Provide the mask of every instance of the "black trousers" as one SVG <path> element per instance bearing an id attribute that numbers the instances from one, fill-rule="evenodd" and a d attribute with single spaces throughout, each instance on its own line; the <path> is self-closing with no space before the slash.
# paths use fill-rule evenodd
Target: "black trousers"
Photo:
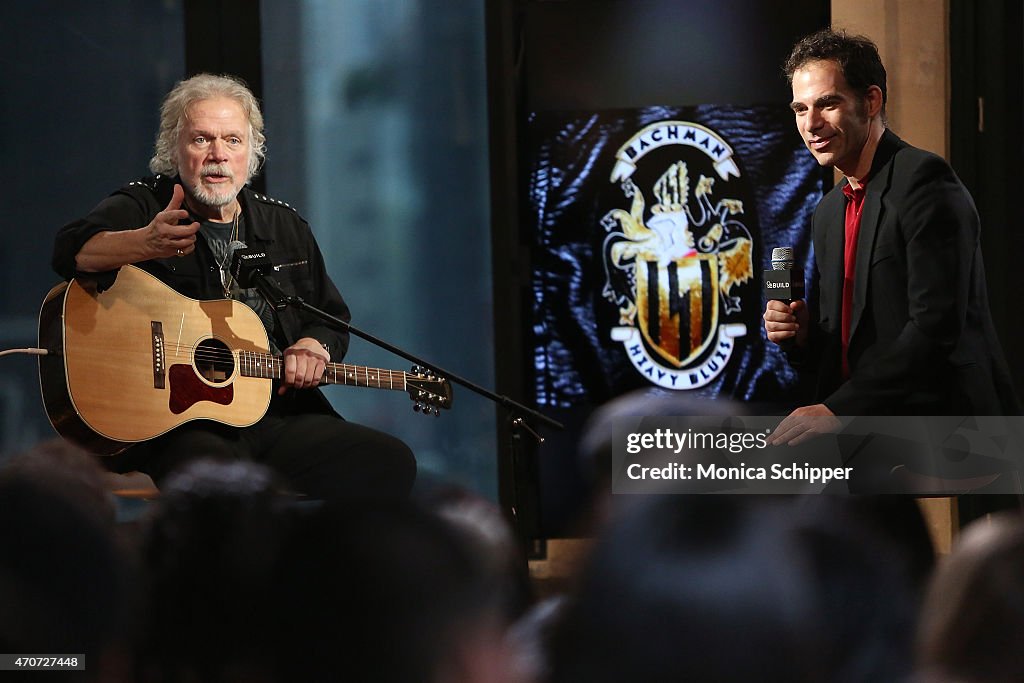
<path id="1" fill-rule="evenodd" d="M 382 499 L 407 497 L 416 475 L 416 460 L 407 444 L 391 435 L 324 413 L 290 413 L 276 397 L 267 414 L 255 425 L 245 428 L 234 428 L 206 420 L 189 422 L 160 437 L 137 445 L 108 460 L 109 469 L 120 472 L 138 470 L 150 475 L 158 486 L 171 474 L 187 462 L 202 458 L 249 460 L 265 464 L 274 470 L 290 490 L 321 500 Z"/>

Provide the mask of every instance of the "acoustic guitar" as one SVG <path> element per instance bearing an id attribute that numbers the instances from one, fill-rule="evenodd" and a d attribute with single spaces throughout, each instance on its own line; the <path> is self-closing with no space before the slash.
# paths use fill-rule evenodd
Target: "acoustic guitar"
<path id="1" fill-rule="evenodd" d="M 266 414 L 272 394 L 272 380 L 283 376 L 283 359 L 270 353 L 266 329 L 257 314 L 245 304 L 231 300 L 200 301 L 181 295 L 150 274 L 134 266 L 122 267 L 113 286 L 99 294 L 88 280 L 59 283 L 46 295 L 39 317 L 39 343 L 51 353 L 39 359 L 41 389 L 46 412 L 57 433 L 97 454 L 114 454 L 137 442 L 154 438 L 192 420 L 206 419 L 237 427 L 252 425 Z M 453 392 L 448 381 L 414 367 L 411 373 L 339 363 L 328 363 L 321 383 L 399 390 L 407 392 L 417 411 L 434 412 L 451 406 Z"/>

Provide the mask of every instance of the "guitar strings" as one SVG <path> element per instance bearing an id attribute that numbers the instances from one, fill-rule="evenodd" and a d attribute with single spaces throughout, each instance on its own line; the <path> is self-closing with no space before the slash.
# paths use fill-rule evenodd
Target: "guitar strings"
<path id="1" fill-rule="evenodd" d="M 226 349 L 220 349 L 200 348 L 193 351 L 191 346 L 175 344 L 167 344 L 168 351 L 176 356 L 183 356 L 201 362 L 236 364 L 236 359 L 234 353 Z M 346 375 L 364 376 L 368 377 L 372 374 L 376 374 L 378 379 L 383 375 L 393 380 L 396 374 L 404 380 L 409 373 L 405 371 L 366 367 L 341 363 L 327 363 L 335 368 L 335 375 L 339 369 Z M 238 362 L 242 364 L 249 363 L 255 360 L 267 363 L 271 366 L 283 366 L 284 358 L 275 356 L 263 352 L 239 351 L 238 354 L 253 354 L 254 358 L 247 359 L 239 357 Z M 324 368 L 326 373 L 330 368 Z"/>
<path id="2" fill-rule="evenodd" d="M 238 357 L 236 362 L 235 352 L 228 349 L 201 347 L 194 350 L 189 346 L 175 343 L 166 345 L 165 350 L 175 357 L 183 357 L 189 361 L 216 363 L 230 364 L 233 373 L 236 365 L 245 366 L 255 361 L 267 363 L 269 369 L 279 372 L 283 372 L 284 359 L 265 352 L 238 350 Z M 339 373 L 345 380 L 352 379 L 357 386 L 362 381 L 365 386 L 375 386 L 383 389 L 386 384 L 395 389 L 396 375 L 399 381 L 399 389 L 406 389 L 411 381 L 415 388 L 417 379 L 422 379 L 422 376 L 404 371 L 368 367 L 338 363 L 329 363 L 322 376 L 326 377 L 333 374 L 334 383 L 338 384 Z M 250 358 L 245 358 L 242 354 L 250 354 Z"/>
<path id="3" fill-rule="evenodd" d="M 168 352 L 178 356 L 185 356 L 199 360 L 210 361 L 236 362 L 234 352 L 228 349 L 201 347 L 195 350 L 189 345 L 172 343 L 164 345 Z M 389 374 L 399 373 L 404 374 L 413 374 L 405 371 L 377 368 L 371 368 L 363 366 L 327 362 L 327 364 L 351 370 Z M 255 357 L 248 360 L 257 360 L 275 364 L 283 363 L 283 357 L 275 356 L 263 351 L 256 351 L 238 350 L 238 354 L 250 354 Z"/>
<path id="4" fill-rule="evenodd" d="M 206 360 L 234 360 L 234 352 L 227 349 L 202 347 L 195 350 L 190 346 L 182 344 L 167 344 L 166 346 L 169 351 L 177 355 L 185 355 Z M 281 362 L 285 359 L 279 355 L 272 355 L 264 351 L 254 351 L 240 350 L 239 353 L 249 353 L 261 360 L 272 362 Z M 404 371 L 379 368 L 368 368 L 366 370 L 381 373 L 403 373 Z M 340 364 L 330 362 L 328 364 L 345 368 L 362 368 L 362 366 L 350 366 L 346 364 Z"/>
<path id="5" fill-rule="evenodd" d="M 198 361 L 213 362 L 236 363 L 236 359 L 230 352 L 220 351 L 204 350 L 191 353 L 187 352 L 174 352 L 175 356 L 187 357 Z M 371 374 L 383 375 L 406 374 L 405 371 L 365 367 L 340 363 L 328 363 L 327 365 L 339 369 L 343 369 L 347 372 L 354 371 L 360 374 Z M 255 357 L 251 358 L 239 357 L 237 363 L 250 363 L 257 361 L 274 366 L 283 366 L 284 359 L 280 357 L 267 355 L 257 352 L 247 352 L 243 351 L 239 353 L 252 353 Z"/>

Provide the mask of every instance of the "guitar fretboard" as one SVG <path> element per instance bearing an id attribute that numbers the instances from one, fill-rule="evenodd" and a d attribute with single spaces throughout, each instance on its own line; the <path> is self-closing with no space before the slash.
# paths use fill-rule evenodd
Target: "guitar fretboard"
<path id="1" fill-rule="evenodd" d="M 402 390 L 406 390 L 406 371 L 382 369 L 339 363 L 328 363 L 321 381 L 327 384 L 332 384 Z M 238 351 L 239 369 L 242 375 L 250 377 L 281 379 L 284 369 L 283 358 L 268 354 L 246 351 Z"/>

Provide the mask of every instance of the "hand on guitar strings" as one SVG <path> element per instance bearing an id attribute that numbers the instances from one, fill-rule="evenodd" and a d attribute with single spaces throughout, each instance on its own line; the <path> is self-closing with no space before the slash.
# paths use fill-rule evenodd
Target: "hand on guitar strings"
<path id="1" fill-rule="evenodd" d="M 324 374 L 327 364 L 330 360 L 330 353 L 315 339 L 306 337 L 299 339 L 296 343 L 284 350 L 284 370 L 282 378 L 282 384 L 278 390 L 278 394 L 284 394 L 288 388 L 312 388 L 317 386 Z"/>

